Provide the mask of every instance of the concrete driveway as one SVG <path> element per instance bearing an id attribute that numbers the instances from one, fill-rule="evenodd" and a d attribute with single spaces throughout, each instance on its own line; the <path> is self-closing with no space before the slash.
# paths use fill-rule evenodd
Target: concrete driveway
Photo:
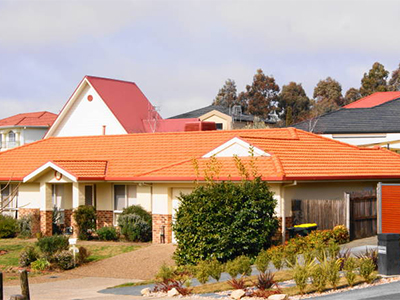
<path id="1" fill-rule="evenodd" d="M 81 278 L 58 281 L 33 284 L 30 284 L 30 295 L 32 300 L 66 300 L 101 299 L 132 299 L 139 298 L 133 296 L 113 295 L 101 294 L 97 292 L 106 288 L 109 287 L 121 284 L 126 283 L 127 279 L 121 279 L 101 277 L 86 277 Z M 4 299 L 9 299 L 12 294 L 20 294 L 20 286 L 4 286 Z"/>

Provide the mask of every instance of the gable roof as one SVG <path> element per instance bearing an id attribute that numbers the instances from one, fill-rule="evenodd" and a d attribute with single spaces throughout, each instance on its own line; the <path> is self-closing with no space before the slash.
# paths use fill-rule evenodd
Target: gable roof
<path id="1" fill-rule="evenodd" d="M 90 76 L 85 76 L 85 77 L 104 101 L 127 132 L 128 133 L 146 132 L 145 122 L 149 117 L 149 110 L 153 109 L 152 105 L 134 82 L 125 81 L 105 78 Z M 153 112 L 155 118 L 162 119 L 160 115 L 154 111 Z"/>
<path id="2" fill-rule="evenodd" d="M 330 134 L 338 133 L 342 134 L 349 133 L 400 133 L 400 99 L 396 99 L 371 108 L 362 108 L 342 109 L 323 115 L 312 121 L 309 120 L 293 125 L 293 127 L 309 131 L 310 129 L 309 123 L 315 124 L 313 132 L 321 134 L 325 133 Z"/>
<path id="3" fill-rule="evenodd" d="M 8 117 L 0 120 L 0 127 L 8 127 L 23 126 L 30 127 L 28 126 L 37 127 L 50 127 L 54 121 L 57 117 L 57 115 L 53 113 L 46 111 L 40 111 L 42 112 L 23 113 Z"/>
<path id="4" fill-rule="evenodd" d="M 198 118 L 214 110 L 215 110 L 232 117 L 235 121 L 238 121 L 253 122 L 255 116 L 246 114 L 234 115 L 231 114 L 228 108 L 218 105 L 211 105 L 191 111 L 178 115 L 168 118 L 171 119 L 175 119 L 194 118 Z M 265 122 L 276 123 L 271 121 L 265 120 Z"/>
<path id="5" fill-rule="evenodd" d="M 400 178 L 400 156 L 390 151 L 378 148 L 361 148 L 336 141 L 293 128 L 274 129 L 186 132 L 77 137 L 52 137 L 0 153 L 0 180 L 14 180 L 21 181 L 27 176 L 48 162 L 53 162 L 61 168 L 77 177 L 95 177 L 99 180 L 122 181 L 190 181 L 204 179 L 204 171 L 212 158 L 203 158 L 202 156 L 232 139 L 236 137 L 270 154 L 270 156 L 262 156 L 255 158 L 255 164 L 265 180 L 275 181 L 290 180 L 308 180 L 386 178 Z M 240 176 L 235 165 L 235 159 L 230 157 L 215 158 L 220 166 L 219 179 L 239 180 Z M 252 157 L 241 158 L 244 164 L 250 165 Z M 199 175 L 197 175 L 193 163 L 193 159 L 197 160 Z"/>
<path id="6" fill-rule="evenodd" d="M 395 99 L 400 98 L 400 91 L 395 91 L 393 92 L 377 92 L 353 102 L 345 106 L 342 107 L 348 109 L 355 108 L 369 108 L 374 107 Z"/>
<path id="7" fill-rule="evenodd" d="M 155 111 L 152 105 L 134 82 L 125 81 L 99 77 L 91 76 L 85 76 L 80 83 L 59 114 L 53 125 L 46 134 L 45 138 L 49 137 L 60 123 L 64 117 L 71 103 L 76 99 L 83 87 L 87 84 L 95 89 L 95 90 L 127 133 L 134 133 L 149 132 L 148 119 L 151 111 L 152 116 L 157 119 L 162 119 L 162 117 Z"/>

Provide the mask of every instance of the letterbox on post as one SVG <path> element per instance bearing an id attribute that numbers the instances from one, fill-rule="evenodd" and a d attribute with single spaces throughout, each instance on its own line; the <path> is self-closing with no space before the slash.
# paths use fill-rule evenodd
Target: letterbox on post
<path id="1" fill-rule="evenodd" d="M 400 234 L 388 233 L 383 233 L 378 235 L 378 270 L 379 274 L 386 275 L 400 275 Z"/>

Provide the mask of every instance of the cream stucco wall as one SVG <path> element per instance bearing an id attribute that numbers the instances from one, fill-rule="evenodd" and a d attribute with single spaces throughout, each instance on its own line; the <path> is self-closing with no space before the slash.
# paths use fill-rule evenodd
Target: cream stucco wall
<path id="1" fill-rule="evenodd" d="M 40 192 L 40 184 L 38 183 L 29 183 L 25 184 L 21 184 L 19 187 L 18 196 L 18 205 L 19 207 L 28 208 L 39 208 L 41 204 L 40 201 L 41 201 Z"/>
<path id="2" fill-rule="evenodd" d="M 113 210 L 113 201 L 112 184 L 110 183 L 97 183 L 96 186 L 97 197 L 96 198 L 97 209 L 100 210 Z"/>
<path id="3" fill-rule="evenodd" d="M 228 115 L 222 113 L 216 110 L 214 110 L 201 116 L 198 118 L 202 121 L 206 121 L 218 123 L 221 123 L 223 128 L 221 129 L 225 130 L 229 130 L 232 129 L 232 125 L 231 127 L 232 121 L 232 117 Z"/>

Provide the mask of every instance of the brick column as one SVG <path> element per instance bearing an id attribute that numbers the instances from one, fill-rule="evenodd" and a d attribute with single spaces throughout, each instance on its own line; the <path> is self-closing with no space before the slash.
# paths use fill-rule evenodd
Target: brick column
<path id="1" fill-rule="evenodd" d="M 157 244 L 164 243 L 172 243 L 172 215 L 168 214 L 153 214 L 152 217 L 152 234 L 153 240 L 152 238 L 153 243 Z M 163 241 L 161 236 L 163 232 L 165 237 Z"/>
<path id="2" fill-rule="evenodd" d="M 33 235 L 41 231 L 40 226 L 40 209 L 26 208 L 19 208 L 18 211 L 18 218 L 20 219 L 27 216 L 32 218 L 31 229 L 31 231 Z"/>
<path id="3" fill-rule="evenodd" d="M 113 211 L 103 210 L 97 210 L 97 219 L 96 224 L 97 229 L 108 226 L 113 226 Z"/>
<path id="4" fill-rule="evenodd" d="M 43 234 L 45 236 L 51 236 L 52 234 L 52 215 L 53 211 L 40 211 L 40 230 Z"/>

